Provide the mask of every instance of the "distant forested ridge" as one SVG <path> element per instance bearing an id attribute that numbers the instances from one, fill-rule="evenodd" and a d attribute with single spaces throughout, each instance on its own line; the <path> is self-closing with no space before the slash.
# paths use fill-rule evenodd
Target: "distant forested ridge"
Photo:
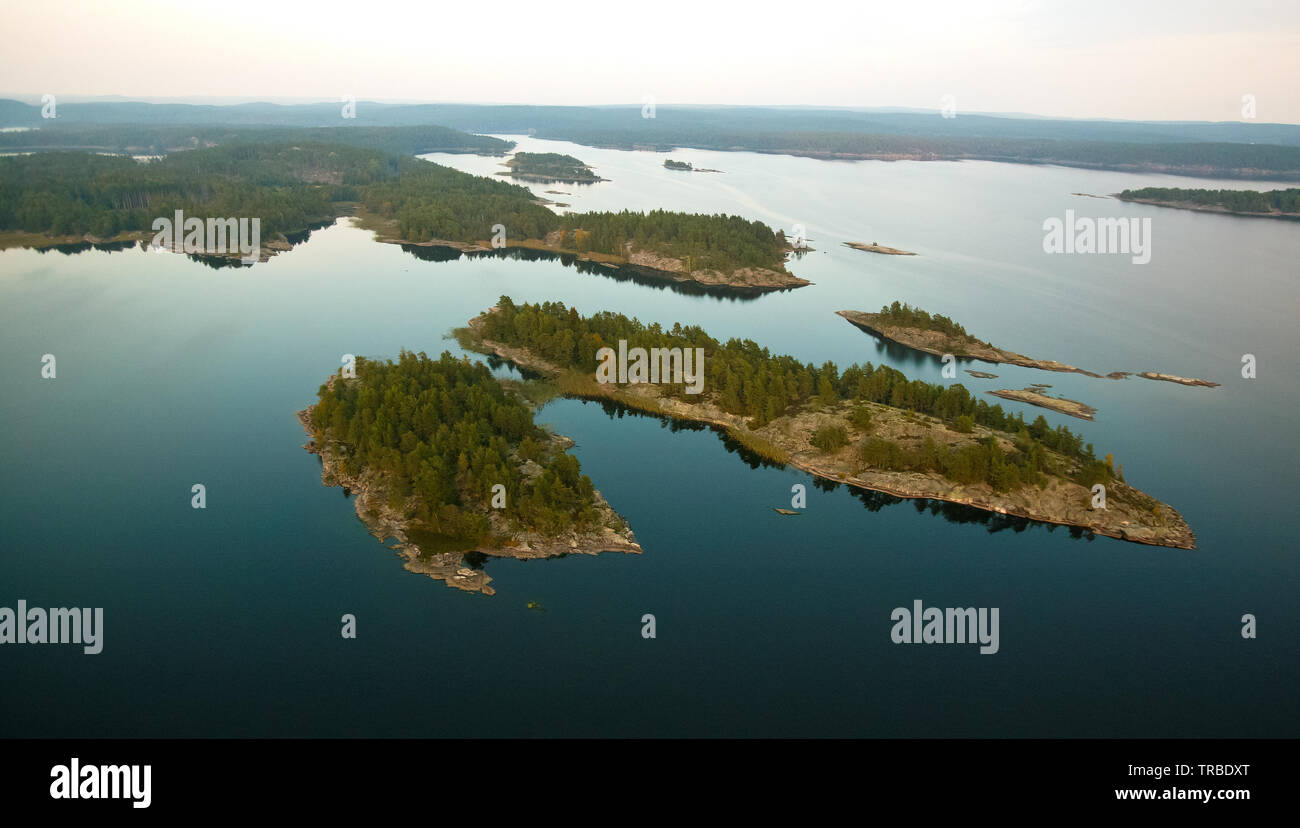
<path id="1" fill-rule="evenodd" d="M 628 348 L 703 348 L 705 355 L 705 395 L 687 395 L 685 383 L 658 386 L 669 396 L 695 404 L 704 399 L 727 412 L 749 418 L 753 428 L 812 407 L 873 403 L 937 418 L 968 434 L 976 424 L 1011 436 L 1016 449 L 1008 454 L 991 438 L 956 449 L 927 438 L 917 443 L 892 441 L 880 435 L 864 436 L 858 449 L 863 463 L 888 470 L 934 471 L 960 483 L 986 482 L 1001 492 L 1040 482 L 1048 475 L 1065 476 L 1086 486 L 1110 480 L 1117 475 L 1110 462 L 1098 461 L 1081 437 L 1060 426 L 1053 429 L 1041 415 L 1031 423 L 973 396 L 960 384 L 943 386 L 910 379 L 891 367 L 854 364 L 842 369 L 828 361 L 817 367 L 786 355 L 775 355 L 751 340 L 718 341 L 697 326 L 646 324 L 617 313 L 603 312 L 584 317 L 559 302 L 516 305 L 508 296 L 499 298 L 496 311 L 480 317 L 477 331 L 483 339 L 525 349 L 553 364 L 582 373 L 594 372 L 599 349 L 625 340 Z M 1067 457 L 1070 467 L 1056 466 L 1045 449 Z M 823 442 L 839 442 L 828 434 Z"/>
<path id="2" fill-rule="evenodd" d="M 471 134 L 441 126 L 427 125 L 398 127 L 338 126 L 305 128 L 255 127 L 238 128 L 215 126 L 63 123 L 43 122 L 39 129 L 0 133 L 0 151 L 36 151 L 66 149 L 90 150 L 139 155 L 159 155 L 236 143 L 291 143 L 296 142 L 341 144 L 384 152 L 411 155 L 436 152 L 503 155 L 515 145 L 511 142 L 488 136 Z"/>
<path id="3" fill-rule="evenodd" d="M 1175 205 L 1195 205 L 1222 209 L 1229 212 L 1250 213 L 1283 213 L 1300 215 L 1300 189 L 1296 188 L 1269 191 L 1192 189 L 1180 188 L 1160 188 L 1152 187 L 1122 191 L 1118 196 L 1122 200 L 1149 201 Z"/>
<path id="4" fill-rule="evenodd" d="M 1026 163 L 1047 163 L 1106 169 L 1176 172 L 1187 175 L 1300 180 L 1300 126 L 1286 124 L 1079 120 L 1015 117 L 970 113 L 943 119 L 937 113 L 797 107 L 659 107 L 655 118 L 641 118 L 641 106 L 569 107 L 438 104 L 397 105 L 358 101 L 355 124 L 340 129 L 438 124 L 477 133 L 526 134 L 596 146 L 669 150 L 679 147 L 783 153 L 831 158 L 982 159 Z M 341 117 L 338 104 L 245 104 L 226 106 L 115 102 L 59 103 L 57 129 L 113 124 L 220 126 L 337 126 Z M 32 126 L 55 132 L 40 116 L 40 106 L 0 100 L 0 126 Z M 21 135 L 6 138 L 4 146 L 24 146 Z"/>
<path id="5" fill-rule="evenodd" d="M 515 525 L 551 534 L 592 525 L 597 519 L 594 484 L 581 471 L 579 460 L 559 449 L 546 432 L 534 424 L 531 409 L 501 386 L 486 365 L 456 358 L 445 352 L 438 359 L 403 351 L 396 362 L 357 358 L 355 379 L 336 378 L 319 389 L 319 401 L 312 415 L 316 439 L 340 453 L 343 471 L 352 477 L 363 473 L 381 478 L 391 507 L 399 509 L 420 527 L 447 537 L 476 541 L 484 539 L 490 530 L 489 509 L 494 484 L 505 486 L 506 517 Z"/>

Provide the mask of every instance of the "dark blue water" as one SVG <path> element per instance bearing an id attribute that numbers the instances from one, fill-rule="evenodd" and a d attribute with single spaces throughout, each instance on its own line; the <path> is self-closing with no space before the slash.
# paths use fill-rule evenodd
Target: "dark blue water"
<path id="1" fill-rule="evenodd" d="M 661 156 L 536 143 L 589 161 L 611 181 L 555 197 L 581 210 L 653 207 L 738 212 L 787 228 L 803 222 L 816 250 L 790 267 L 816 285 L 742 302 L 585 274 L 559 263 L 489 259 L 425 262 L 342 223 L 262 266 L 216 270 L 174 254 L 0 252 L 0 606 L 103 606 L 104 653 L 39 645 L 0 647 L 0 735 L 790 735 L 1079 736 L 1298 735 L 1297 480 L 1295 324 L 1300 231 L 1294 224 L 1188 213 L 1071 196 L 1187 180 L 1011 165 L 842 163 L 743 154 L 673 153 L 724 174 L 669 173 Z M 710 430 L 671 430 L 658 421 L 561 399 L 539 416 L 573 438 L 584 470 L 634 528 L 646 554 L 487 562 L 496 596 L 469 595 L 404 570 L 392 552 L 367 534 L 338 488 L 324 488 L 295 417 L 345 353 L 385 357 L 402 349 L 460 352 L 444 334 L 506 293 L 520 301 L 559 299 L 588 312 L 610 309 L 661 322 L 699 323 L 718 337 L 743 336 L 809 361 L 887 360 L 914 376 L 941 382 L 937 361 L 891 354 L 831 312 L 903 300 L 952 316 L 994 344 L 1096 370 L 1154 370 L 1219 380 L 1221 389 L 1194 389 L 1133 378 L 1113 381 L 975 364 L 998 380 L 959 379 L 975 391 L 1045 382 L 1100 409 L 1095 424 L 1008 404 L 1073 428 L 1124 465 L 1127 480 L 1178 507 L 1198 534 L 1197 551 L 1152 548 L 1035 525 L 995 523 L 982 514 L 817 487 L 805 473 L 750 464 Z M 1083 214 L 1153 217 L 1153 261 L 1043 254 L 1041 222 L 1069 207 Z M 890 610 L 921 598 L 927 606 L 1000 607 L 1000 653 L 982 657 L 973 646 L 892 645 Z M 839 247 L 849 239 L 917 250 L 919 257 L 882 257 Z M 809 488 L 805 515 L 780 517 L 795 482 Z M 1240 354 L 1257 354 L 1259 378 L 1239 377 Z M 341 614 L 357 615 L 358 639 L 339 637 Z M 1240 616 L 1255 613 L 1260 637 L 1242 640 Z M 207 510 L 190 509 L 191 484 L 207 486 Z M 57 379 L 39 378 L 44 353 L 57 355 Z M 641 638 L 642 614 L 656 614 L 658 638 Z M 499 160 L 460 157 L 456 165 L 495 165 Z"/>

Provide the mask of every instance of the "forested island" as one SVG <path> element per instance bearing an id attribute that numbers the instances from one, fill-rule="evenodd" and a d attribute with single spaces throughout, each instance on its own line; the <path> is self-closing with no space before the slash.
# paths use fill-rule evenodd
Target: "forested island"
<path id="1" fill-rule="evenodd" d="M 777 463 L 792 465 L 824 479 L 904 497 L 941 500 L 1040 521 L 1081 527 L 1098 534 L 1149 544 L 1194 548 L 1194 535 L 1175 509 L 1124 483 L 1122 468 L 1108 455 L 1100 461 L 1079 436 L 1062 427 L 1051 428 L 1041 416 L 1031 423 L 974 397 L 961 385 L 942 386 L 909 379 L 888 366 L 804 364 L 789 356 L 774 355 L 750 340 L 717 341 L 697 326 L 648 326 L 618 314 L 605 312 L 585 317 L 557 302 L 517 305 L 507 296 L 457 333 L 463 346 L 499 356 L 546 375 L 564 395 L 610 402 L 662 417 L 704 423 L 718 428 L 749 450 Z M 704 391 L 688 394 L 685 384 L 601 383 L 594 376 L 598 350 L 624 341 L 629 349 L 703 348 L 705 355 Z M 1105 486 L 1106 509 L 1093 509 L 1093 485 Z"/>
<path id="2" fill-rule="evenodd" d="M 499 134 L 525 133 L 592 146 L 670 151 L 680 147 L 789 154 L 831 159 L 932 160 L 971 159 L 1215 177 L 1273 180 L 1300 180 L 1300 153 L 1294 125 L 1252 123 L 1126 122 L 1007 117 L 964 112 L 960 118 L 942 119 L 933 114 L 843 109 L 748 107 L 659 107 L 657 119 L 640 118 L 640 106 L 575 107 L 360 103 L 357 126 L 337 127 L 341 110 L 337 104 L 266 105 L 188 105 L 123 102 L 60 102 L 57 122 L 41 118 L 41 106 L 0 99 L 0 124 L 37 127 L 29 132 L 0 135 L 0 146 L 27 150 L 35 140 L 42 147 L 179 147 L 195 134 L 202 140 L 219 131 L 274 128 L 401 129 L 413 124 L 437 124 L 478 133 Z M 88 142 L 78 130 L 107 129 Z M 115 131 L 129 131 L 136 137 L 120 141 Z M 463 151 L 430 146 L 416 151 Z"/>
<path id="3" fill-rule="evenodd" d="M 323 485 L 344 487 L 366 528 L 380 540 L 394 537 L 408 568 L 464 590 L 493 594 L 489 576 L 468 562 L 466 553 L 500 557 L 535 558 L 608 551 L 642 552 L 631 530 L 582 473 L 578 460 L 564 451 L 572 442 L 543 430 L 533 423 L 533 412 L 516 387 L 493 377 L 487 366 L 443 353 L 439 359 L 403 351 L 396 362 L 357 358 L 354 378 L 337 373 L 318 389 L 318 402 L 297 414 L 312 440 L 305 448 L 321 457 Z"/>
<path id="4" fill-rule="evenodd" d="M 688 171 L 692 171 L 693 167 L 691 163 L 687 162 L 682 162 L 670 159 L 664 161 L 664 167 L 671 170 Z"/>
<path id="5" fill-rule="evenodd" d="M 1191 189 L 1183 188 L 1151 188 L 1125 190 L 1115 196 L 1122 200 L 1168 207 L 1245 216 L 1265 217 L 1289 219 L 1300 219 L 1300 188 L 1267 191 Z"/>
<path id="6" fill-rule="evenodd" d="M 556 153 L 543 153 L 517 152 L 504 163 L 511 169 L 500 174 L 518 179 L 549 183 L 593 183 L 605 180 L 596 175 L 588 165 L 573 156 Z"/>
<path id="7" fill-rule="evenodd" d="M 810 284 L 786 271 L 785 257 L 790 248 L 782 232 L 738 216 L 691 214 L 667 211 L 570 214 L 560 216 L 545 207 L 526 187 L 466 173 L 419 159 L 350 145 L 259 141 L 178 152 L 145 164 L 127 157 L 78 152 L 55 152 L 0 158 L 0 246 L 48 247 L 69 242 L 143 242 L 152 237 L 152 221 L 181 210 L 191 218 L 259 217 L 265 253 L 289 248 L 288 238 L 352 213 L 382 241 L 454 246 L 464 250 L 491 251 L 501 230 L 503 247 L 524 247 L 568 254 L 615 267 L 629 267 L 670 280 L 748 291 L 785 289 Z"/>

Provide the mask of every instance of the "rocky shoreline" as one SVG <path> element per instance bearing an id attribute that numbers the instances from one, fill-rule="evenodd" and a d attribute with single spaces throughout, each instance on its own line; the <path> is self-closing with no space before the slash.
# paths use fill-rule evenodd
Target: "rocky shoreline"
<path id="1" fill-rule="evenodd" d="M 717 426 L 751 446 L 756 442 L 772 446 L 779 454 L 775 460 L 827 480 L 904 498 L 937 500 L 1044 523 L 1076 527 L 1107 537 L 1149 545 L 1195 549 L 1195 534 L 1175 509 L 1117 480 L 1108 484 L 1113 494 L 1106 509 L 1091 509 L 1091 491 L 1072 481 L 1054 477 L 1047 489 L 1027 485 L 1013 492 L 996 492 L 987 484 L 961 485 L 936 473 L 857 469 L 850 448 L 828 455 L 811 446 L 812 435 L 817 427 L 836 420 L 814 411 L 781 418 L 757 430 L 748 429 L 745 417 L 730 414 L 707 402 L 693 403 L 659 395 L 656 385 L 637 385 L 624 388 L 592 382 L 582 393 L 565 392 L 571 396 L 630 404 L 655 415 Z M 477 344 L 489 353 L 552 377 L 562 369 L 526 351 L 482 338 L 480 333 L 483 316 L 468 321 Z M 951 437 L 939 421 L 873 403 L 872 410 L 882 432 L 892 437 L 904 437 L 917 419 L 927 420 L 927 434 Z M 992 431 L 976 426 L 976 436 L 994 435 Z M 1158 510 L 1145 509 L 1145 501 Z"/>
<path id="2" fill-rule="evenodd" d="M 1090 421 L 1094 420 L 1097 409 L 1081 402 L 1065 398 L 1052 397 L 1033 387 L 1019 390 L 1002 389 L 985 392 L 998 397 L 1042 407 L 1078 418 Z"/>
<path id="3" fill-rule="evenodd" d="M 1138 373 L 1137 376 L 1147 379 L 1169 382 L 1188 386 L 1209 387 L 1220 387 L 1219 383 L 1214 382 L 1201 379 L 1189 378 L 1167 374 L 1147 371 Z"/>
<path id="4" fill-rule="evenodd" d="M 1041 370 L 1066 373 L 1078 373 L 1097 378 L 1119 378 L 1126 375 L 1122 372 L 1115 372 L 1111 375 L 1103 375 L 1052 360 L 1040 360 L 993 346 L 969 336 L 959 340 L 939 331 L 905 327 L 882 323 L 880 314 L 849 310 L 840 310 L 835 313 L 863 331 L 878 337 L 915 350 L 937 356 L 950 354 L 956 357 L 974 359 L 995 364 L 1002 363 Z"/>
<path id="5" fill-rule="evenodd" d="M 955 357 L 974 359 L 995 364 L 999 363 L 1062 373 L 1076 373 L 1095 378 L 1122 379 L 1132 375 L 1130 371 L 1113 371 L 1107 374 L 1100 374 L 1052 360 L 1040 360 L 993 346 L 969 336 L 959 339 L 937 331 L 891 325 L 880 322 L 880 314 L 848 310 L 842 310 L 835 313 L 866 333 L 911 349 L 937 356 L 950 354 Z M 1188 378 L 1148 371 L 1137 375 L 1149 379 L 1157 379 L 1192 386 L 1217 387 L 1218 383 L 1205 380 Z M 981 372 L 968 372 L 975 376 L 982 376 Z"/>
<path id="6" fill-rule="evenodd" d="M 352 497 L 357 515 L 369 533 L 381 541 L 394 540 L 392 547 L 404 560 L 404 569 L 444 582 L 449 587 L 491 596 L 495 594 L 491 577 L 466 563 L 465 554 L 472 551 L 491 557 L 536 559 L 578 554 L 596 555 L 605 552 L 643 553 L 626 521 L 612 509 L 599 491 L 594 492 L 595 505 L 600 517 L 597 527 L 582 531 L 570 531 L 558 536 L 544 536 L 538 533 L 510 528 L 498 513 L 491 512 L 493 542 L 466 545 L 464 550 L 438 552 L 421 550 L 407 518 L 389 505 L 388 491 L 381 476 L 363 472 L 357 476 L 345 473 L 332 446 L 318 444 L 312 416 L 315 404 L 295 413 L 297 419 L 311 439 L 303 448 L 321 458 L 323 486 L 340 486 Z M 561 449 L 571 446 L 572 440 L 553 434 L 553 439 Z M 337 374 L 329 382 L 337 381 Z"/>

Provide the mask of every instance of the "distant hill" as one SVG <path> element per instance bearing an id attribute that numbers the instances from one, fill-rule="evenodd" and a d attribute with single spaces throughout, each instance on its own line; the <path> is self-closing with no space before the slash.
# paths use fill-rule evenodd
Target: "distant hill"
<path id="1" fill-rule="evenodd" d="M 782 107 L 657 107 L 654 118 L 643 118 L 641 106 L 555 107 L 448 104 L 388 104 L 360 101 L 355 104 L 355 118 L 343 119 L 341 103 L 287 105 L 260 103 L 230 105 L 117 102 L 59 103 L 57 127 L 80 125 L 186 125 L 194 127 L 407 127 L 436 125 L 472 133 L 525 134 L 595 146 L 668 151 L 677 147 L 765 152 L 831 158 L 977 159 L 1223 177 L 1300 179 L 1300 126 L 1280 124 L 1079 120 L 963 114 L 950 118 L 924 112 Z M 40 118 L 40 106 L 0 100 L 0 126 L 51 126 Z"/>

